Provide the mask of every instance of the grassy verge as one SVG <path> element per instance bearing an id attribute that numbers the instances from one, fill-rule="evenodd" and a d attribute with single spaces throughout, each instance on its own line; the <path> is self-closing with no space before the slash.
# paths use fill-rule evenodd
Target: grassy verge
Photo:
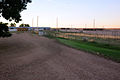
<path id="1" fill-rule="evenodd" d="M 58 41 L 64 44 L 74 48 L 89 52 L 99 55 L 101 55 L 107 58 L 111 59 L 115 61 L 120 62 L 120 47 L 116 46 L 112 46 L 107 44 L 101 44 L 94 42 L 87 42 L 74 40 L 70 40 L 62 38 L 57 38 Z"/>

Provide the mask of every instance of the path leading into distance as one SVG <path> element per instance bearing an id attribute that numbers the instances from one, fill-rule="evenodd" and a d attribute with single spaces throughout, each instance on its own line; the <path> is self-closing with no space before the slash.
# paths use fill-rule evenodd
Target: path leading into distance
<path id="1" fill-rule="evenodd" d="M 110 60 L 105 59 L 101 57 L 87 53 L 85 52 L 70 48 L 61 44 L 60 44 L 54 40 L 43 37 L 38 37 L 40 36 L 33 35 L 30 33 L 22 33 L 20 34 L 14 34 L 12 37 L 3 39 L 0 38 L 0 80 L 120 80 L 120 63 L 117 63 Z"/>

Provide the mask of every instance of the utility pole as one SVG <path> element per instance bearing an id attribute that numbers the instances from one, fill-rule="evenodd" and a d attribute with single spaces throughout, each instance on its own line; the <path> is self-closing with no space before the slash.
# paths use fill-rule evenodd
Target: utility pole
<path id="1" fill-rule="evenodd" d="M 37 26 L 38 28 L 39 17 L 38 15 L 37 18 Z"/>
<path id="2" fill-rule="evenodd" d="M 71 23 L 71 33 L 73 29 L 73 25 Z"/>
<path id="3" fill-rule="evenodd" d="M 94 18 L 93 23 L 93 28 L 97 27 L 96 26 L 96 22 Z"/>
<path id="4" fill-rule="evenodd" d="M 105 28 L 103 25 L 103 30 Z"/>
<path id="5" fill-rule="evenodd" d="M 57 33 L 58 31 L 58 16 L 56 19 L 56 23 Z"/>
<path id="6" fill-rule="evenodd" d="M 85 24 L 85 28 L 87 28 L 87 24 Z"/>
<path id="7" fill-rule="evenodd" d="M 39 16 L 37 16 L 37 31 L 39 32 L 38 24 L 39 25 L 38 23 L 39 21 Z"/>
<path id="8" fill-rule="evenodd" d="M 34 25 L 34 18 L 32 18 L 32 28 Z"/>
<path id="9" fill-rule="evenodd" d="M 71 23 L 71 28 L 72 30 L 73 26 Z"/>
<path id="10" fill-rule="evenodd" d="M 56 27 L 58 30 L 58 16 L 56 19 Z"/>

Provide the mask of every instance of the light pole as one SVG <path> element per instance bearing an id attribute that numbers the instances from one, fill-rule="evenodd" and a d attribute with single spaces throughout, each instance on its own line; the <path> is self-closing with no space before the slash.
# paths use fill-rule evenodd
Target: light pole
<path id="1" fill-rule="evenodd" d="M 96 22 L 94 18 L 93 23 L 93 27 L 95 30 L 96 24 Z"/>
<path id="2" fill-rule="evenodd" d="M 37 16 L 37 28 L 38 26 L 39 16 Z"/>
<path id="3" fill-rule="evenodd" d="M 58 31 L 58 16 L 56 19 L 56 23 L 57 33 Z"/>
<path id="4" fill-rule="evenodd" d="M 34 25 L 34 18 L 32 18 L 32 28 Z"/>

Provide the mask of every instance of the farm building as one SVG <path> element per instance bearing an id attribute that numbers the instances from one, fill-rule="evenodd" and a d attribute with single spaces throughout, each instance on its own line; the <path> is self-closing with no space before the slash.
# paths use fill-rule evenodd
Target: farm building
<path id="1" fill-rule="evenodd" d="M 46 30 L 50 30 L 52 28 L 48 27 L 9 27 L 9 31 L 37 31 Z"/>

